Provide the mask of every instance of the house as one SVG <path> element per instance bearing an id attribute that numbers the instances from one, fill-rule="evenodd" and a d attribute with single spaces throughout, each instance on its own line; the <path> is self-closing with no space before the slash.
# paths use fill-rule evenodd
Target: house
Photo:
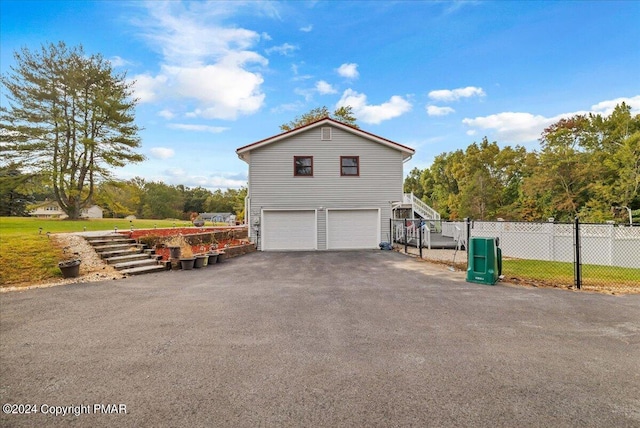
<path id="1" fill-rule="evenodd" d="M 287 132 L 236 149 L 238 157 L 249 164 L 248 194 L 245 203 L 246 222 L 249 226 L 249 236 L 261 250 L 322 250 L 378 248 L 380 241 L 388 241 L 392 207 L 403 200 L 403 164 L 415 153 L 413 149 L 384 138 L 325 117 L 320 120 Z"/>
<path id="2" fill-rule="evenodd" d="M 30 211 L 29 215 L 39 218 L 58 218 L 63 219 L 68 217 L 66 213 L 61 208 L 57 201 L 45 201 L 34 206 L 34 208 Z M 103 209 L 96 205 L 92 205 L 92 206 L 82 209 L 80 217 L 83 218 L 103 218 Z"/>
<path id="3" fill-rule="evenodd" d="M 225 213 L 212 213 L 204 212 L 206 213 L 201 213 L 197 216 L 206 221 L 210 221 L 216 223 L 230 223 L 232 216 L 235 225 L 235 215 L 229 212 Z"/>

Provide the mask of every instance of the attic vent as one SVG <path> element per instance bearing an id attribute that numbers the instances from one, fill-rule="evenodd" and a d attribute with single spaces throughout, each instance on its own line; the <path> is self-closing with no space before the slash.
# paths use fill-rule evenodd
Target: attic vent
<path id="1" fill-rule="evenodd" d="M 321 129 L 321 140 L 331 140 L 331 127 L 324 127 L 322 128 Z"/>

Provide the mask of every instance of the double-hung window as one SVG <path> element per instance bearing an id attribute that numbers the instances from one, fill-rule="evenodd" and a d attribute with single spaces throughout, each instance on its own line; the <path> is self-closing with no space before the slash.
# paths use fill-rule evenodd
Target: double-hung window
<path id="1" fill-rule="evenodd" d="M 341 156 L 340 158 L 341 172 L 341 176 L 359 176 L 359 156 Z"/>
<path id="2" fill-rule="evenodd" d="M 313 156 L 294 156 L 294 176 L 306 176 L 313 177 Z"/>

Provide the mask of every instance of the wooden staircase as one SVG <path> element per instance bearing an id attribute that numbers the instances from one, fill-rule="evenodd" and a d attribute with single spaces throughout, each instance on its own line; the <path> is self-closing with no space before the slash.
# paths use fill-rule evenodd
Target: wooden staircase
<path id="1" fill-rule="evenodd" d="M 428 205 L 418 198 L 412 193 L 404 193 L 403 196 L 403 204 L 410 206 L 413 212 L 413 218 L 417 218 L 416 214 L 421 218 L 429 220 L 440 220 L 441 218 L 439 213 Z"/>
<path id="2" fill-rule="evenodd" d="M 159 256 L 155 255 L 153 250 L 143 250 L 144 245 L 139 244 L 133 239 L 127 238 L 118 234 L 109 234 L 98 236 L 85 236 L 85 238 L 104 262 L 112 266 L 123 274 L 128 275 L 136 275 L 161 271 L 165 270 L 165 266 L 159 263 Z"/>

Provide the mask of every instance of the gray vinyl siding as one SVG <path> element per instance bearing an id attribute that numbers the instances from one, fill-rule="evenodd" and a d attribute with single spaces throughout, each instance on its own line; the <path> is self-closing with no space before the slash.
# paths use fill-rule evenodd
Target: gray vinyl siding
<path id="1" fill-rule="evenodd" d="M 381 208 L 381 240 L 386 240 L 391 212 L 391 202 L 402 200 L 403 156 L 401 151 L 333 127 L 331 141 L 321 141 L 321 126 L 251 151 L 249 161 L 249 191 L 252 219 L 259 218 L 261 209 L 318 209 L 318 249 L 326 249 L 326 208 Z M 294 177 L 294 156 L 313 156 L 313 177 Z M 360 169 L 358 177 L 341 176 L 340 156 L 359 156 Z"/>

